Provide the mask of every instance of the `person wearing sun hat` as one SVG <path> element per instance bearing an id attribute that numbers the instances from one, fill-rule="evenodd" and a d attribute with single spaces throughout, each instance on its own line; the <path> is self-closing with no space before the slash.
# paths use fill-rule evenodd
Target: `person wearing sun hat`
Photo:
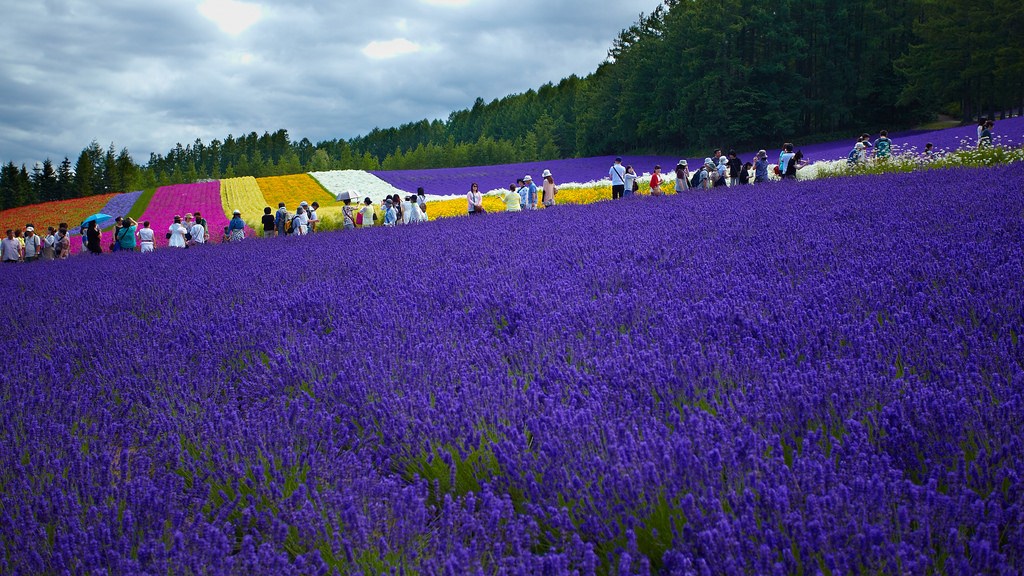
<path id="1" fill-rule="evenodd" d="M 686 159 L 681 159 L 677 164 L 675 170 L 675 175 L 676 177 L 674 187 L 676 194 L 683 192 L 689 189 L 689 182 L 690 176 Z"/>
<path id="2" fill-rule="evenodd" d="M 245 223 L 241 217 L 241 212 L 237 209 L 233 211 L 233 216 L 228 226 L 228 242 L 239 242 L 245 239 Z"/>
<path id="3" fill-rule="evenodd" d="M 757 152 L 754 163 L 755 173 L 754 183 L 763 183 L 768 182 L 768 163 L 766 150 L 762 149 Z"/>
<path id="4" fill-rule="evenodd" d="M 545 208 L 549 208 L 555 206 L 555 197 L 558 191 L 553 179 L 553 176 L 550 170 L 545 169 L 542 174 L 543 183 L 542 184 L 543 189 L 542 202 Z"/>

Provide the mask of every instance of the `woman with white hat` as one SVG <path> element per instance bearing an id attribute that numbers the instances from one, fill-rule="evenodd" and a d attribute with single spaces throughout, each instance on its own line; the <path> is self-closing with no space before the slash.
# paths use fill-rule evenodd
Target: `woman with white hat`
<path id="1" fill-rule="evenodd" d="M 228 242 L 238 242 L 244 240 L 244 232 L 245 224 L 241 217 L 241 213 L 238 209 L 233 211 L 233 216 L 228 226 Z"/>
<path id="2" fill-rule="evenodd" d="M 542 202 L 545 208 L 553 207 L 555 204 L 555 197 L 557 194 L 557 187 L 554 182 L 552 174 L 549 170 L 545 169 L 542 174 L 543 183 L 542 185 L 543 189 Z"/>
<path id="3" fill-rule="evenodd" d="M 675 171 L 676 180 L 675 178 L 674 190 L 677 194 L 684 192 L 689 189 L 689 185 L 690 175 L 688 169 L 687 161 L 685 159 L 681 159 L 677 164 Z"/>

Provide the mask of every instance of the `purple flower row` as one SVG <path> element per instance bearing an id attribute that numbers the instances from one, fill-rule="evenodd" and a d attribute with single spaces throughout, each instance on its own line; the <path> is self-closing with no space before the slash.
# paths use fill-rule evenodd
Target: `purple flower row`
<path id="1" fill-rule="evenodd" d="M 436 222 L 429 225 L 321 234 L 141 255 L 129 253 L 11 267 L 0 274 L 0 293 L 20 295 L 14 305 L 0 307 L 0 322 L 15 332 L 0 383 L 0 573 L 529 573 L 570 574 L 1019 573 L 1024 567 L 1024 432 L 1020 415 L 1024 400 L 1024 249 L 1022 167 L 1014 165 L 985 170 L 954 170 L 777 184 Z M 280 256 L 302 250 L 301 266 Z"/>

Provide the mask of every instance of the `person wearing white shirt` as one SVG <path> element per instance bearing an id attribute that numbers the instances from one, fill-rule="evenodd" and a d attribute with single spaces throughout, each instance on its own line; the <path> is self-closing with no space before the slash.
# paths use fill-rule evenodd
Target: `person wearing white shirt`
<path id="1" fill-rule="evenodd" d="M 626 170 L 622 165 L 622 158 L 616 156 L 614 163 L 609 171 L 609 175 L 612 186 L 612 199 L 617 199 L 622 197 L 625 189 L 625 178 Z"/>
<path id="2" fill-rule="evenodd" d="M 196 245 L 205 244 L 206 236 L 206 231 L 204 227 L 198 222 L 194 222 L 189 232 L 191 239 L 192 243 Z"/>
<path id="3" fill-rule="evenodd" d="M 406 224 L 420 223 L 420 215 L 419 208 L 416 196 L 407 196 L 402 203 L 402 212 L 405 225 Z"/>
<path id="4" fill-rule="evenodd" d="M 317 212 L 319 206 L 318 202 L 314 201 L 311 206 L 307 211 L 308 212 L 307 216 L 309 221 L 309 233 L 315 233 L 319 222 L 319 218 Z"/>
<path id="5" fill-rule="evenodd" d="M 143 253 L 153 252 L 155 244 L 154 242 L 155 238 L 154 232 L 150 227 L 150 221 L 144 221 L 143 226 L 137 233 L 139 238 L 140 252 Z"/>
<path id="6" fill-rule="evenodd" d="M 300 206 L 292 220 L 292 228 L 293 234 L 300 235 L 306 235 L 308 231 L 309 221 L 308 215 L 306 213 L 304 208 Z"/>
<path id="7" fill-rule="evenodd" d="M 182 223 L 182 218 L 179 216 L 175 216 L 174 221 L 167 231 L 169 231 L 168 246 L 176 248 L 186 248 L 186 242 L 184 237 L 187 232 L 186 228 Z"/>

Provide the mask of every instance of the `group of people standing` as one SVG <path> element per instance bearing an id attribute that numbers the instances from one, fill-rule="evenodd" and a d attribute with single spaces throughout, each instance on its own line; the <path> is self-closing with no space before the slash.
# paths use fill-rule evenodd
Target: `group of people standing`
<path id="1" fill-rule="evenodd" d="M 705 189 L 769 182 L 769 162 L 766 150 L 760 150 L 751 161 L 743 162 L 733 149 L 724 155 L 721 149 L 716 149 L 711 156 L 705 158 L 701 165 L 692 171 L 686 159 L 679 160 L 674 170 L 675 181 L 674 189 L 677 194 L 692 189 Z M 628 197 L 640 191 L 639 176 L 631 165 L 622 165 L 622 158 L 617 157 L 609 170 L 609 177 L 612 188 L 612 199 Z M 793 144 L 787 142 L 780 153 L 777 174 L 782 179 L 795 179 L 797 170 L 805 165 L 802 152 L 794 150 Z M 649 181 L 649 193 L 653 196 L 660 196 L 665 194 L 662 185 L 665 180 L 660 165 L 655 165 Z"/>
<path id="2" fill-rule="evenodd" d="M 61 223 L 58 228 L 48 227 L 46 236 L 37 235 L 32 224 L 27 224 L 24 229 L 7 229 L 4 237 L 0 242 L 0 262 L 5 263 L 27 263 L 42 260 L 66 259 L 70 252 L 70 239 L 67 223 Z"/>
<path id="3" fill-rule="evenodd" d="M 549 208 L 555 206 L 558 189 L 551 171 L 546 169 L 542 173 L 542 183 L 540 188 L 533 182 L 532 176 L 526 175 L 510 185 L 507 191 L 503 191 L 499 196 L 507 212 L 519 212 L 537 209 L 539 205 Z M 469 215 L 478 215 L 486 213 L 483 204 L 483 194 L 480 190 L 478 184 L 473 182 L 467 196 L 467 207 Z"/>

